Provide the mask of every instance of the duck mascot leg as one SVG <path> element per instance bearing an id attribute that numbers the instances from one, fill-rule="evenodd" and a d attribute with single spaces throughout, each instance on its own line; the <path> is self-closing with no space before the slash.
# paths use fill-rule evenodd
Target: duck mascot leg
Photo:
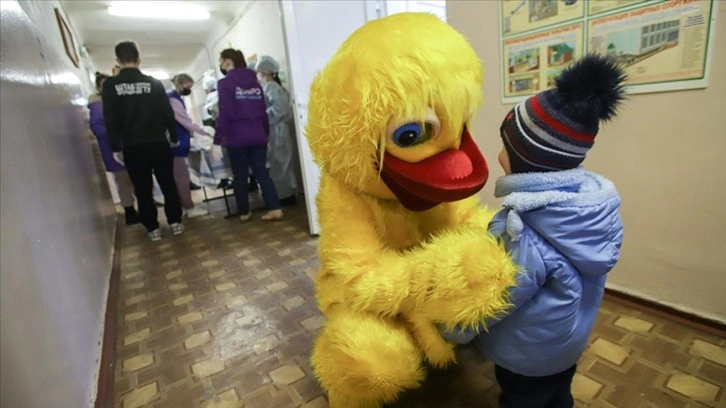
<path id="1" fill-rule="evenodd" d="M 441 338 L 436 325 L 469 327 L 506 310 L 508 289 L 515 284 L 516 266 L 498 243 L 486 231 L 494 212 L 482 207 L 474 195 L 487 183 L 488 167 L 469 130 L 470 119 L 482 101 L 482 65 L 470 45 L 459 33 L 430 14 L 402 13 L 367 23 L 348 38 L 311 85 L 307 139 L 322 174 L 317 203 L 321 228 L 319 247 L 320 268 L 316 284 L 317 302 L 327 321 L 313 347 L 312 362 L 318 380 L 327 391 L 331 408 L 379 407 L 395 401 L 404 390 L 418 387 L 425 375 L 425 364 L 441 367 L 454 361 L 453 347 Z"/>

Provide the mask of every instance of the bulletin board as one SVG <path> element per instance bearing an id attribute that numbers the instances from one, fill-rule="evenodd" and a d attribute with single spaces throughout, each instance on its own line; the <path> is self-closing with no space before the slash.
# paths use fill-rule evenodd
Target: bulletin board
<path id="1" fill-rule="evenodd" d="M 587 53 L 596 53 L 610 56 L 623 65 L 628 75 L 625 90 L 629 93 L 663 92 L 707 87 L 710 55 L 715 19 L 714 0 L 500 0 L 500 38 L 502 103 L 515 103 L 544 90 L 552 88 L 559 73 Z"/>

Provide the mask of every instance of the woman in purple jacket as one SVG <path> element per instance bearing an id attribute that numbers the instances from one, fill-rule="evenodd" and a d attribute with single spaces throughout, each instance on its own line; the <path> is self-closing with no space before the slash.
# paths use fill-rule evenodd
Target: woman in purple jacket
<path id="1" fill-rule="evenodd" d="M 246 61 L 241 51 L 232 49 L 225 49 L 220 56 L 220 69 L 226 77 L 218 82 L 218 100 L 219 115 L 216 124 L 215 144 L 226 147 L 234 177 L 234 189 L 241 222 L 248 222 L 251 218 L 248 199 L 248 171 L 250 167 L 261 188 L 268 211 L 261 219 L 267 221 L 282 220 L 283 214 L 275 187 L 266 167 L 267 146 L 269 130 L 269 125 L 263 91 L 254 71 L 247 69 Z"/>
<path id="2" fill-rule="evenodd" d="M 95 81 L 98 93 L 90 96 L 88 107 L 90 111 L 90 129 L 97 139 L 98 144 L 106 171 L 113 174 L 117 186 L 117 190 L 120 200 L 125 212 L 125 221 L 126 225 L 132 225 L 141 222 L 134 207 L 135 197 L 133 193 L 134 187 L 124 166 L 117 162 L 113 157 L 112 151 L 108 142 L 101 97 L 100 93 L 103 88 L 104 82 L 109 76 L 97 72 Z"/>

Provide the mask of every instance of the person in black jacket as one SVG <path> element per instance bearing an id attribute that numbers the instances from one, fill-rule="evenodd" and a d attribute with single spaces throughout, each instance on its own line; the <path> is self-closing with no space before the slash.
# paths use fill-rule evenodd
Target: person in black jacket
<path id="1" fill-rule="evenodd" d="M 174 235 L 183 234 L 184 228 L 181 222 L 182 210 L 173 175 L 173 157 L 170 145 L 178 144 L 174 114 L 162 83 L 158 80 L 144 74 L 138 69 L 140 62 L 138 46 L 133 42 L 125 41 L 117 44 L 114 50 L 121 70 L 117 75 L 106 80 L 103 87 L 104 115 L 107 127 L 109 143 L 116 160 L 124 164 L 134 185 L 141 221 L 146 228 L 150 241 L 159 241 L 161 237 L 153 195 L 153 183 L 152 174 L 155 175 L 164 196 L 166 217 Z"/>

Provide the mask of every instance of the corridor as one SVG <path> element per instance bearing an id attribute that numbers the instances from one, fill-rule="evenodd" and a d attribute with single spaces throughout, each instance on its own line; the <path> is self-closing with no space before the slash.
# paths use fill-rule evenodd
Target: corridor
<path id="1" fill-rule="evenodd" d="M 187 223 L 188 230 L 183 236 L 166 238 L 156 245 L 149 245 L 141 228 L 124 229 L 123 240 L 113 396 L 115 406 L 126 408 L 149 406 L 160 408 L 190 407 L 261 408 L 327 407 L 326 401 L 310 370 L 309 355 L 315 335 L 323 322 L 313 298 L 317 240 L 307 235 L 304 206 L 288 210 L 288 220 L 271 226 L 258 221 L 244 226 L 223 219 L 224 209 L 219 203 L 212 217 Z M 605 300 L 588 351 L 580 361 L 573 387 L 580 407 L 632 408 L 726 407 L 726 339 L 691 328 Z M 468 346 L 459 353 L 460 366 L 432 374 L 422 389 L 404 396 L 396 408 L 495 407 L 498 391 L 490 362 L 482 361 L 476 350 Z"/>

